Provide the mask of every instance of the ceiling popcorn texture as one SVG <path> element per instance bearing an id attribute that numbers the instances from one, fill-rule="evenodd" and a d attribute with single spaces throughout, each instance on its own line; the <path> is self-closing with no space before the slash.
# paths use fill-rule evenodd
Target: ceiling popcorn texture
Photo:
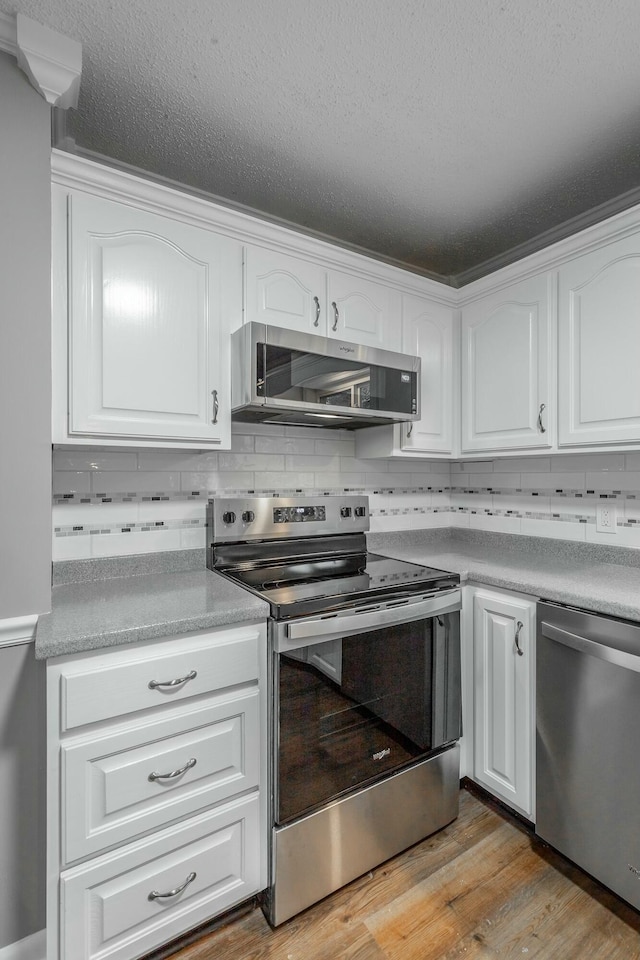
<path id="1" fill-rule="evenodd" d="M 0 0 L 1 12 L 21 12 L 83 43 L 83 68 L 79 107 L 69 114 L 68 131 L 80 151 L 91 151 L 197 189 L 454 283 L 493 258 L 508 259 L 509 252 L 595 208 L 640 187 L 640 4 L 635 0 L 534 0 L 186 0 Z M 621 206 L 640 200 L 640 193 L 619 201 Z"/>

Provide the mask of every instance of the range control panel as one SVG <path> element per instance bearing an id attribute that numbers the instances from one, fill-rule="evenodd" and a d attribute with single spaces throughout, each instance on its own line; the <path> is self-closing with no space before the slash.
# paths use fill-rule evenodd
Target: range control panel
<path id="1" fill-rule="evenodd" d="M 368 497 L 359 495 L 330 497 L 275 497 L 215 498 L 209 501 L 207 510 L 208 540 L 215 543 L 330 535 L 348 533 L 363 533 L 369 529 L 369 514 Z"/>

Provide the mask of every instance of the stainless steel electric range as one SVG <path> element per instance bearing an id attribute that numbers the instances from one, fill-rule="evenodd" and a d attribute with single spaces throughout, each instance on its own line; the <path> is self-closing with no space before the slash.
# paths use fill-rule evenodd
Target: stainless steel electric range
<path id="1" fill-rule="evenodd" d="M 459 576 L 366 551 L 369 510 L 366 496 L 215 498 L 208 505 L 208 566 L 270 602 L 269 671 L 271 832 L 270 886 L 262 906 L 274 926 L 453 820 L 458 814 L 460 707 Z"/>

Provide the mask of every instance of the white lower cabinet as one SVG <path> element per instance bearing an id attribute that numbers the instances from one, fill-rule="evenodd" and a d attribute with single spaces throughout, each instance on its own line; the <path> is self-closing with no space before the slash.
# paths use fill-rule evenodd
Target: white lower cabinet
<path id="1" fill-rule="evenodd" d="M 61 957 L 65 960 L 92 960 L 99 957 L 120 960 L 138 957 L 256 893 L 261 887 L 260 864 L 257 854 L 260 844 L 258 793 L 253 793 L 116 852 L 62 873 L 60 885 L 60 933 Z"/>
<path id="2" fill-rule="evenodd" d="M 467 757 L 467 774 L 491 793 L 528 818 L 534 821 L 535 769 L 535 625 L 536 599 L 491 588 L 468 586 L 467 591 L 466 615 L 464 627 L 467 679 L 467 693 L 472 692 L 472 703 L 467 695 L 465 737 L 469 750 Z"/>
<path id="3" fill-rule="evenodd" d="M 263 890 L 266 884 L 266 709 L 262 686 L 266 657 L 266 625 L 243 624 L 54 659 L 48 663 L 48 871 L 47 960 L 133 960 Z"/>

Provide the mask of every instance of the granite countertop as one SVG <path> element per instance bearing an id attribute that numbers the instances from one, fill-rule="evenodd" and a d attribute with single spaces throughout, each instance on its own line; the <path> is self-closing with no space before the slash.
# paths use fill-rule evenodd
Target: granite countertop
<path id="1" fill-rule="evenodd" d="M 59 584 L 53 587 L 52 612 L 39 618 L 36 632 L 35 657 L 41 659 L 124 644 L 254 620 L 265 620 L 269 612 L 269 604 L 204 567 L 204 557 L 200 569 L 185 569 L 178 572 L 154 572 L 135 575 L 125 574 L 104 579 Z"/>
<path id="2" fill-rule="evenodd" d="M 204 551 L 59 564 L 54 567 L 52 613 L 39 617 L 34 654 L 41 659 L 247 621 L 268 618 L 269 604 L 206 568 Z M 462 580 L 481 583 L 640 622 L 640 550 L 448 528 L 392 533 L 368 533 L 368 549 L 404 560 L 425 564 L 459 574 Z"/>
<path id="3" fill-rule="evenodd" d="M 481 583 L 640 622 L 640 551 L 630 549 L 493 533 L 450 529 L 439 531 L 418 530 L 405 533 L 368 534 L 368 549 L 400 559 L 429 565 L 460 574 L 461 580 Z"/>

